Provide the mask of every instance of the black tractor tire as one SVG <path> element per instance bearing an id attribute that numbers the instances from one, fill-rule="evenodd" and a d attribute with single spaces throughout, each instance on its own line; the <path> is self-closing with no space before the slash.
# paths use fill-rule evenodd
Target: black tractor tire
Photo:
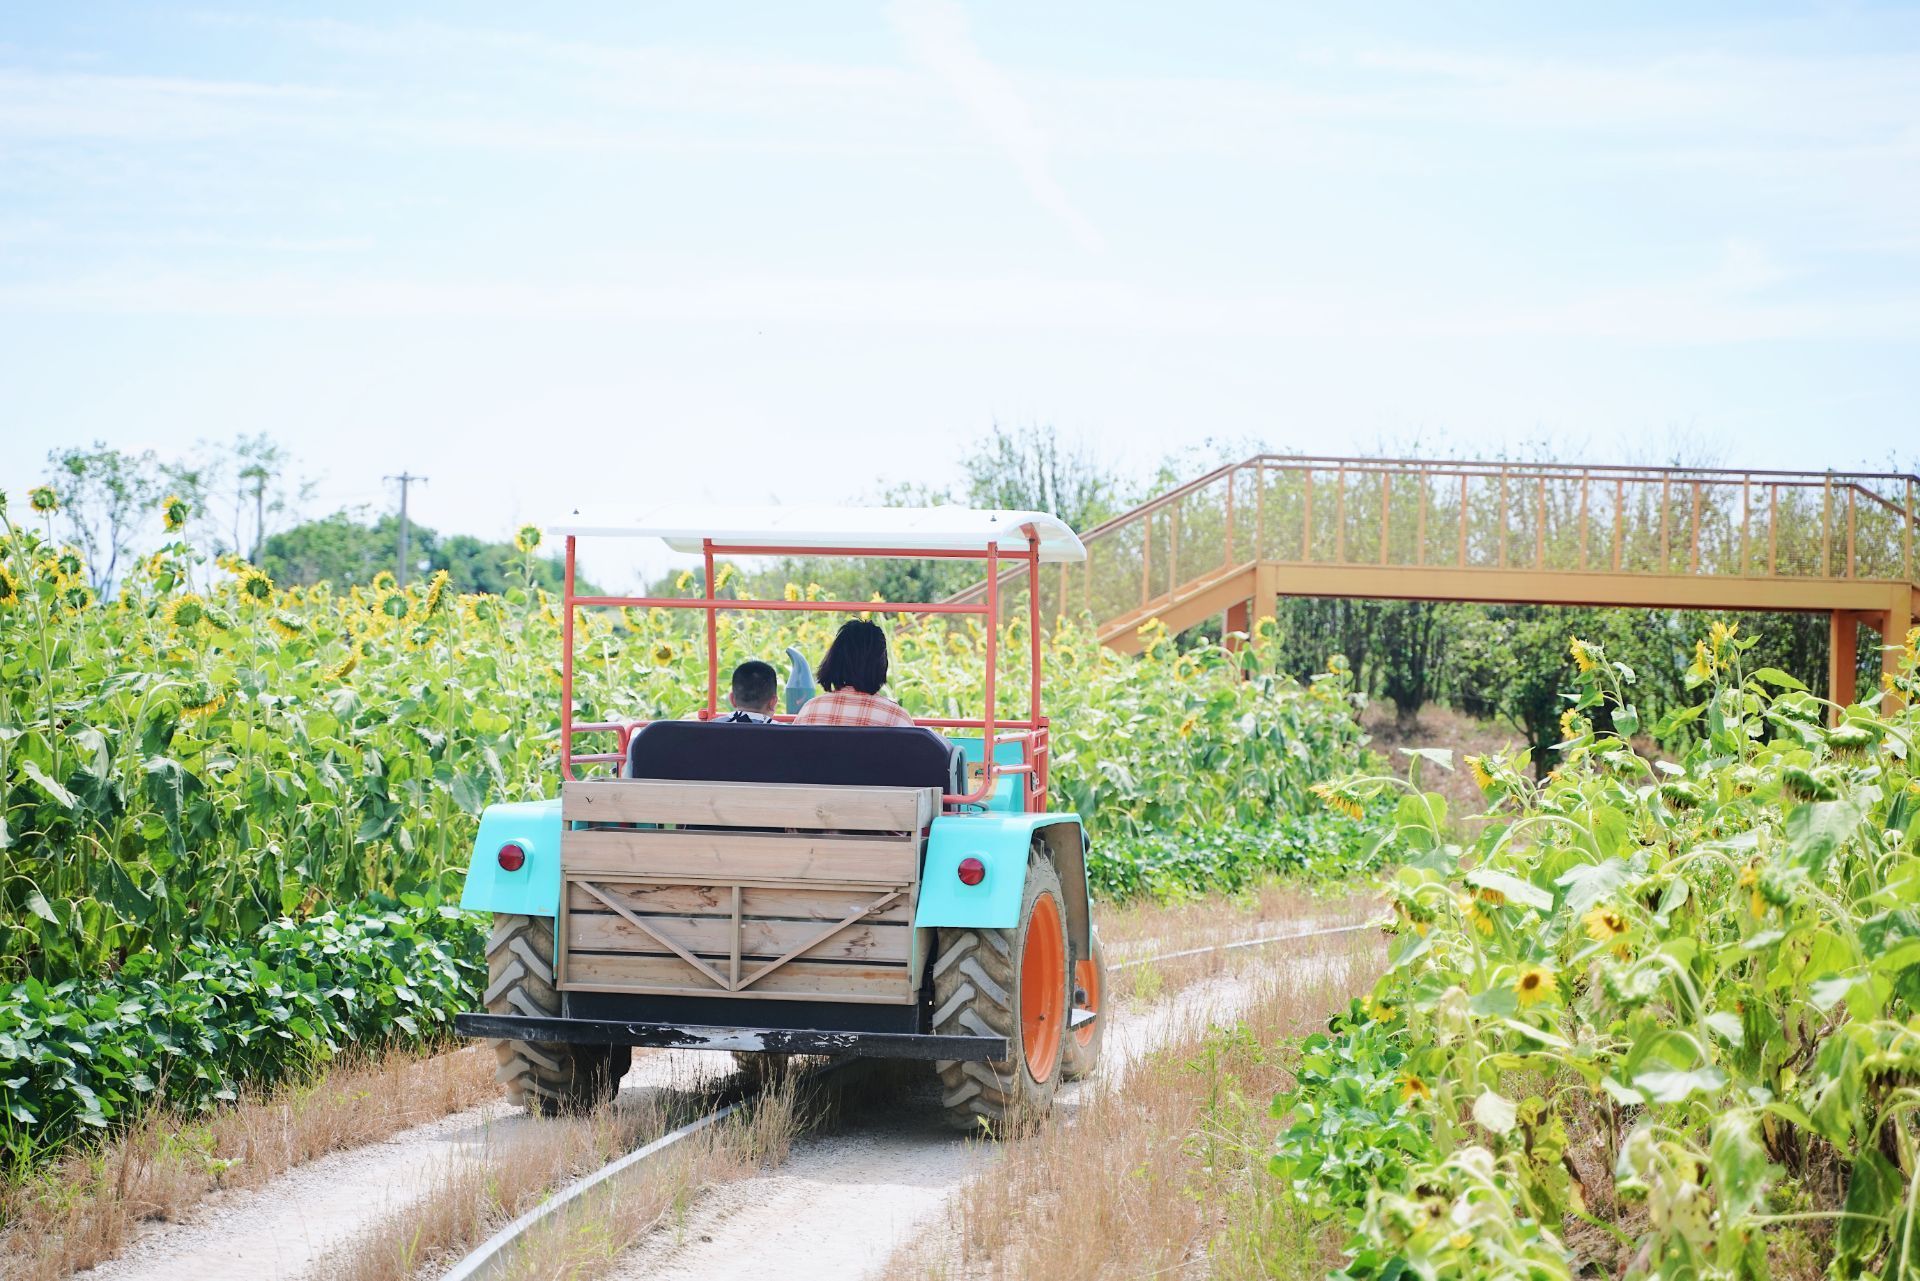
<path id="1" fill-rule="evenodd" d="M 613 1098 L 631 1062 L 632 1047 L 502 1039 L 494 1042 L 499 1065 L 496 1074 L 511 1102 L 539 1116 L 587 1109 Z M 553 921 L 546 917 L 496 913 L 487 949 L 488 981 L 484 1002 L 489 1014 L 558 1018 L 563 1014 L 561 996 L 555 985 Z"/>
<path id="2" fill-rule="evenodd" d="M 1097 931 L 1090 927 L 1089 958 L 1076 957 L 1073 985 L 1076 993 L 1076 1009 L 1085 1008 L 1099 1016 L 1080 1032 L 1069 1032 L 1064 1045 L 1063 1077 L 1068 1081 L 1080 1080 L 1092 1074 L 1098 1066 L 1106 1023 L 1110 1017 L 1107 1004 L 1108 978 L 1106 958 Z M 1091 959 L 1091 985 L 1081 972 L 1078 961 Z M 1077 1000 L 1078 994 L 1084 989 L 1087 999 L 1082 1003 Z"/>
<path id="3" fill-rule="evenodd" d="M 1022 1014 L 1022 960 L 1029 946 L 1045 946 L 1034 910 L 1042 898 L 1052 895 L 1051 928 L 1059 933 L 1051 942 L 1062 958 L 1071 958 L 1066 939 L 1064 902 L 1060 880 L 1043 842 L 1036 838 L 1030 850 L 1018 923 L 1013 929 L 944 928 L 939 931 L 933 979 L 933 1029 L 936 1034 L 1004 1036 L 1009 1040 L 1010 1057 L 1000 1061 L 937 1061 L 945 1119 L 954 1129 L 1000 1137 L 1025 1131 L 1048 1114 L 1062 1074 L 1065 1014 L 1071 1009 L 1070 964 L 1062 963 L 1058 1007 L 1061 1025 L 1051 1063 L 1029 1064 Z"/>

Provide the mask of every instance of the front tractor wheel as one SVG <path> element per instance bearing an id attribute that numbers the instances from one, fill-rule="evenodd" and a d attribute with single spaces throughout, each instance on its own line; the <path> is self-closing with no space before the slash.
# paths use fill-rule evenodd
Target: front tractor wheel
<path id="1" fill-rule="evenodd" d="M 505 1085 L 509 1101 L 541 1116 L 584 1109 L 613 1098 L 631 1062 L 631 1047 L 509 1040 L 494 1041 L 499 1064 L 495 1077 Z M 551 918 L 497 913 L 487 948 L 488 976 L 485 1004 L 489 1014 L 559 1018 L 563 1012 L 554 972 L 555 943 Z"/>
<path id="2" fill-rule="evenodd" d="M 1018 923 L 1013 929 L 942 929 L 934 972 L 934 1032 L 949 1035 L 1006 1036 L 1011 1054 L 1003 1061 L 939 1061 L 943 1105 L 948 1122 L 958 1129 L 1002 1135 L 1028 1127 L 1048 1113 L 1063 1072 L 1071 999 L 1064 903 L 1059 877 L 1041 841 L 1036 840 L 1030 853 Z"/>

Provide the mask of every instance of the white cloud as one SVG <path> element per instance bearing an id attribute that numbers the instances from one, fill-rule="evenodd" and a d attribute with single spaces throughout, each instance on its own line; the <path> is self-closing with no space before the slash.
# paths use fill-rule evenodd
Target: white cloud
<path id="1" fill-rule="evenodd" d="M 984 130 L 1004 150 L 1039 205 L 1064 224 L 1084 248 L 1098 251 L 1105 240 L 1091 221 L 1075 206 L 1052 171 L 1047 138 L 1035 121 L 1027 103 L 1008 76 L 984 57 L 973 38 L 965 10 L 953 0 L 897 0 L 888 6 L 888 16 L 909 56 L 945 84 Z"/>

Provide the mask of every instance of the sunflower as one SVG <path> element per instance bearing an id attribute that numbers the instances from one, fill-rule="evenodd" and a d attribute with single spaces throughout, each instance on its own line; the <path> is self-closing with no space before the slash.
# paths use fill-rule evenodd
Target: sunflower
<path id="1" fill-rule="evenodd" d="M 190 514 L 190 509 L 187 501 L 176 494 L 165 497 L 159 505 L 163 518 L 165 529 L 169 532 L 177 532 L 185 526 Z"/>
<path id="2" fill-rule="evenodd" d="M 375 574 L 370 582 L 369 587 L 376 593 L 383 593 L 393 591 L 397 586 L 394 574 L 387 570 L 381 570 Z"/>
<path id="3" fill-rule="evenodd" d="M 50 486 L 42 485 L 31 489 L 29 493 L 29 503 L 32 510 L 43 515 L 48 515 L 58 510 L 59 504 L 56 493 Z"/>
<path id="4" fill-rule="evenodd" d="M 802 598 L 802 589 L 795 583 L 789 582 L 784 586 L 783 597 L 787 602 L 799 602 Z"/>
<path id="5" fill-rule="evenodd" d="M 1706 641 L 1697 640 L 1693 658 L 1688 670 L 1688 675 L 1699 681 L 1711 679 L 1717 669 L 1714 656 L 1709 652 Z"/>
<path id="6" fill-rule="evenodd" d="M 302 635 L 305 629 L 305 624 L 299 617 L 282 609 L 270 616 L 269 623 L 273 630 L 284 639 L 292 640 Z"/>
<path id="7" fill-rule="evenodd" d="M 357 652 L 350 648 L 342 660 L 324 673 L 324 679 L 330 682 L 338 682 L 343 681 L 352 674 L 358 664 L 359 656 Z"/>
<path id="8" fill-rule="evenodd" d="M 813 601 L 824 599 L 825 595 L 824 588 L 816 582 L 808 582 L 806 589 L 806 600 Z"/>
<path id="9" fill-rule="evenodd" d="M 1400 1090 L 1401 1102 L 1405 1105 L 1412 1105 L 1432 1100 L 1431 1088 L 1418 1076 L 1410 1073 L 1401 1077 Z"/>
<path id="10" fill-rule="evenodd" d="M 1563 741 L 1569 741 L 1583 736 L 1587 731 L 1587 723 L 1572 707 L 1562 712 L 1559 722 L 1560 729 Z"/>
<path id="11" fill-rule="evenodd" d="M 204 600 L 196 593 L 186 593 L 176 598 L 168 608 L 168 621 L 173 628 L 183 631 L 190 630 L 207 619 L 207 612 Z"/>
<path id="12" fill-rule="evenodd" d="M 391 619 L 398 620 L 406 617 L 412 608 L 405 593 L 389 590 L 379 598 L 378 609 L 380 613 Z"/>
<path id="13" fill-rule="evenodd" d="M 209 717 L 224 704 L 224 694 L 204 679 L 197 683 L 182 696 L 182 710 L 190 717 Z"/>
<path id="14" fill-rule="evenodd" d="M 523 553 L 531 555 L 542 543 L 542 531 L 539 526 L 532 524 L 524 524 L 517 529 L 513 538 L 514 546 Z"/>
<path id="15" fill-rule="evenodd" d="M 1484 792 L 1492 789 L 1495 785 L 1495 781 L 1486 767 L 1485 758 L 1479 755 L 1469 755 L 1464 758 L 1472 777 L 1479 788 Z"/>
<path id="16" fill-rule="evenodd" d="M 1542 965 L 1532 965 L 1522 970 L 1513 982 L 1513 988 L 1522 1009 L 1553 996 L 1556 990 L 1556 979 L 1552 970 Z"/>
<path id="17" fill-rule="evenodd" d="M 1333 785 L 1324 782 L 1312 785 L 1309 790 L 1313 794 L 1321 799 L 1329 808 L 1356 820 L 1363 818 L 1363 810 L 1356 800 L 1339 792 Z"/>
<path id="18" fill-rule="evenodd" d="M 478 622 L 490 621 L 497 617 L 499 612 L 497 603 L 492 596 L 485 594 L 477 594 L 462 598 L 463 609 L 469 619 Z"/>
<path id="19" fill-rule="evenodd" d="M 1598 648 L 1576 637 L 1570 639 L 1570 653 L 1582 675 L 1595 669 L 1596 661 L 1593 651 Z"/>
<path id="20" fill-rule="evenodd" d="M 0 606 L 9 606 L 17 603 L 20 595 L 18 584 L 7 570 L 4 565 L 0 565 Z"/>
<path id="21" fill-rule="evenodd" d="M 61 605 L 70 612 L 80 612 L 90 607 L 95 599 L 92 589 L 84 583 L 69 583 L 61 592 Z"/>
<path id="22" fill-rule="evenodd" d="M 1589 938 L 1596 942 L 1606 943 L 1628 932 L 1628 923 L 1619 913 L 1603 905 L 1597 905 L 1584 914 L 1582 921 Z"/>
<path id="23" fill-rule="evenodd" d="M 716 594 L 727 586 L 736 575 L 736 566 L 729 563 L 721 566 L 716 575 L 713 590 Z"/>
<path id="24" fill-rule="evenodd" d="M 664 666 L 672 662 L 675 655 L 672 646 L 663 642 L 656 646 L 653 652 L 653 657 L 657 663 Z"/>
<path id="25" fill-rule="evenodd" d="M 687 570 L 680 573 L 675 580 L 675 590 L 686 593 L 691 587 L 694 580 L 693 571 Z"/>
<path id="26" fill-rule="evenodd" d="M 440 613 L 446 602 L 446 593 L 450 580 L 450 574 L 444 569 L 436 572 L 431 578 L 421 605 L 421 618 L 431 618 Z"/>
<path id="27" fill-rule="evenodd" d="M 1480 910 L 1473 896 L 1465 893 L 1455 896 L 1464 923 L 1484 935 L 1491 936 L 1494 930 L 1494 923 L 1488 915 Z"/>
<path id="28" fill-rule="evenodd" d="M 1503 892 L 1497 889 L 1485 886 L 1480 886 L 1475 888 L 1475 897 L 1481 902 L 1494 907 L 1504 906 L 1507 902 L 1507 897 Z"/>
<path id="29" fill-rule="evenodd" d="M 274 596 L 274 589 L 270 577 L 256 567 L 247 564 L 242 568 L 238 584 L 238 591 L 241 598 L 260 605 L 271 602 Z"/>

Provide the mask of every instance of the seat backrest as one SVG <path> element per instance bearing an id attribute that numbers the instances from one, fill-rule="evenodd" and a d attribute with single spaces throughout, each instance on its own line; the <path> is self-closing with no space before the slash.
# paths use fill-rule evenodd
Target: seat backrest
<path id="1" fill-rule="evenodd" d="M 965 792 L 965 764 L 960 749 L 932 730 L 920 727 L 862 727 L 679 721 L 657 721 L 640 728 L 629 741 L 625 777 L 679 781 L 781 783 L 859 786 L 937 787 L 950 795 Z"/>

